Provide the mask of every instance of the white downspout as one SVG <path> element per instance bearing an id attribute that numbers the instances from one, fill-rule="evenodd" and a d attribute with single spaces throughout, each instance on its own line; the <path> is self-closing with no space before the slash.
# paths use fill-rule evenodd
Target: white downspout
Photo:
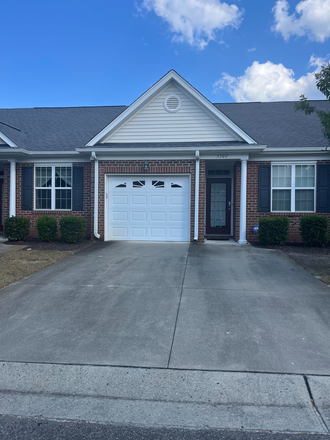
<path id="1" fill-rule="evenodd" d="M 241 160 L 241 179 L 240 212 L 240 237 L 238 243 L 241 244 L 247 244 L 246 235 L 246 212 L 247 190 L 247 160 Z"/>
<path id="2" fill-rule="evenodd" d="M 198 241 L 198 232 L 199 224 L 198 220 L 199 212 L 199 186 L 200 166 L 200 158 L 199 151 L 196 151 L 196 162 L 195 183 L 195 209 L 194 230 L 194 241 Z"/>
<path id="3" fill-rule="evenodd" d="M 16 214 L 16 162 L 14 161 L 10 161 L 10 200 L 9 213 L 9 217 L 15 216 Z"/>
<path id="4" fill-rule="evenodd" d="M 98 233 L 98 160 L 95 152 L 91 152 L 91 160 L 94 160 L 94 235 L 98 240 L 101 236 Z"/>

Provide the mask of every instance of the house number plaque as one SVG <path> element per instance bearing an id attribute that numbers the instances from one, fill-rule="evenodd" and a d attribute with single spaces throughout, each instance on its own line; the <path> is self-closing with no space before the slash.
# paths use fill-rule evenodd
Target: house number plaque
<path id="1" fill-rule="evenodd" d="M 217 153 L 216 158 L 221 159 L 228 159 L 229 155 L 230 154 L 218 154 Z"/>

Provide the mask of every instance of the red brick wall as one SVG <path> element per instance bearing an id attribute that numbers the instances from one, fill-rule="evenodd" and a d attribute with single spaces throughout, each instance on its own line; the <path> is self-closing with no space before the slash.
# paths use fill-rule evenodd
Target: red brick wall
<path id="1" fill-rule="evenodd" d="M 108 174 L 167 174 L 191 174 L 191 193 L 190 236 L 192 241 L 194 237 L 194 217 L 195 195 L 195 160 L 148 160 L 148 170 L 144 171 L 143 166 L 146 160 L 132 160 L 104 161 L 99 160 L 99 204 L 98 215 L 99 219 L 98 226 L 98 232 L 103 240 L 105 227 L 104 222 L 105 202 L 105 175 Z M 204 211 L 205 199 L 205 160 L 200 160 L 200 191 L 199 200 L 200 204 L 199 215 L 199 234 L 198 241 L 204 241 L 204 221 L 205 215 Z M 92 168 L 91 191 L 94 191 L 94 165 Z M 91 199 L 93 204 L 94 197 L 92 193 Z"/>
<path id="2" fill-rule="evenodd" d="M 62 211 L 42 210 L 34 211 L 36 210 L 29 211 L 21 210 L 21 196 L 22 174 L 22 167 L 33 166 L 35 164 L 25 163 L 18 163 L 16 166 L 16 215 L 25 217 L 30 220 L 30 238 L 36 238 L 37 236 L 36 223 L 38 218 L 44 215 L 47 215 L 56 218 L 58 222 L 62 218 L 68 216 L 84 217 L 87 222 L 86 238 L 91 237 L 91 191 L 90 187 L 91 163 L 74 163 L 73 166 L 84 166 L 84 207 L 83 211 Z M 10 169 L 6 165 L 4 171 L 5 181 L 4 185 L 5 191 L 5 197 L 7 193 L 8 206 L 9 204 L 9 190 L 10 186 L 9 181 L 9 177 Z M 9 217 L 9 209 L 6 210 L 5 217 Z M 8 178 L 6 181 L 6 170 L 8 168 Z M 34 191 L 33 193 L 33 204 L 34 202 Z"/>
<path id="3" fill-rule="evenodd" d="M 296 242 L 301 242 L 301 238 L 299 229 L 301 216 L 310 215 L 309 213 L 276 213 L 258 212 L 258 166 L 261 165 L 270 164 L 270 162 L 259 162 L 256 161 L 247 163 L 247 241 L 258 241 L 258 236 L 252 232 L 252 229 L 255 224 L 259 224 L 259 218 L 264 217 L 283 216 L 288 218 L 290 223 L 289 226 L 289 241 Z M 328 214 L 321 214 L 327 216 L 330 224 L 330 213 Z M 330 163 L 330 161 L 320 161 L 317 163 Z M 238 216 L 238 226 L 239 224 L 239 214 Z M 237 190 L 239 193 L 239 184 Z"/>

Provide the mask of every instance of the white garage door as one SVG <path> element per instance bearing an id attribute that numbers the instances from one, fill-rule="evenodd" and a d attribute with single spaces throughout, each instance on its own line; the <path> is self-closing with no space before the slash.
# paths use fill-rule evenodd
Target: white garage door
<path id="1" fill-rule="evenodd" d="M 190 237 L 189 228 L 189 176 L 109 176 L 109 191 L 108 240 L 130 240 L 163 241 L 189 241 Z"/>

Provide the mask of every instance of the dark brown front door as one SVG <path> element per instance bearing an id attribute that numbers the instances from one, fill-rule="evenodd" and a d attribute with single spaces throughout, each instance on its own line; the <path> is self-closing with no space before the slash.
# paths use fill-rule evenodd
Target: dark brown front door
<path id="1" fill-rule="evenodd" d="M 206 234 L 226 235 L 230 235 L 231 214 L 231 179 L 213 178 L 215 179 L 207 179 L 206 200 Z"/>
<path id="2" fill-rule="evenodd" d="M 4 231 L 3 230 L 3 181 L 4 180 L 0 179 L 0 232 Z"/>

